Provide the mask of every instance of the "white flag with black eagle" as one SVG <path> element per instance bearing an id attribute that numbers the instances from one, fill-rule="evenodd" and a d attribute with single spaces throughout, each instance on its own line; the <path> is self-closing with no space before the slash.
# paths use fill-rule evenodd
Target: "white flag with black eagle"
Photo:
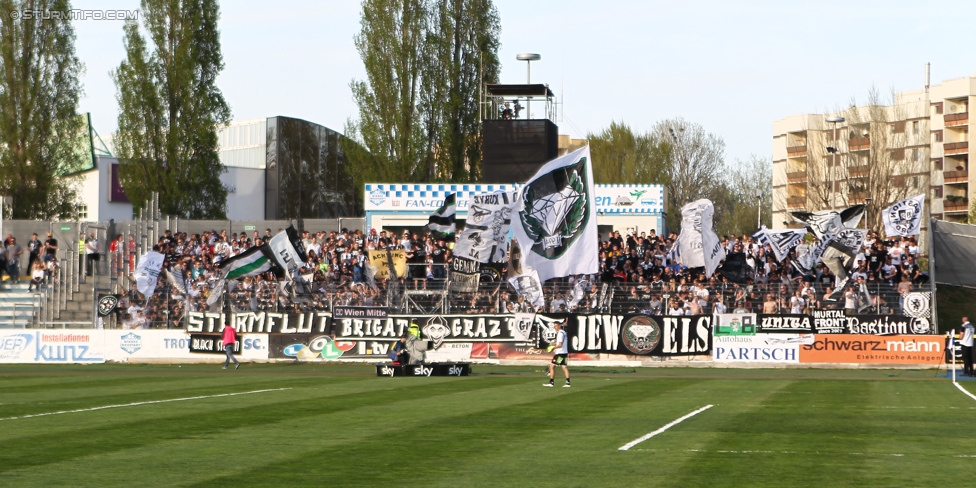
<path id="1" fill-rule="evenodd" d="M 923 216 L 923 210 L 925 195 L 921 194 L 900 201 L 882 211 L 882 218 L 885 228 L 885 234 L 888 236 L 910 236 L 919 234 Z"/>
<path id="2" fill-rule="evenodd" d="M 456 232 L 456 224 L 455 220 L 456 208 L 456 192 L 446 195 L 443 205 L 439 208 L 431 215 L 427 226 L 432 235 L 438 239 L 453 239 Z"/>
<path id="3" fill-rule="evenodd" d="M 712 227 L 714 212 L 714 207 L 711 201 L 706 198 L 686 204 L 681 211 L 682 217 L 681 232 L 678 238 L 679 250 L 683 266 L 690 268 L 701 267 L 705 268 L 706 277 L 710 277 L 725 257 L 725 250 Z"/>
<path id="4" fill-rule="evenodd" d="M 510 229 L 516 194 L 515 192 L 497 192 L 483 195 L 474 195 L 470 199 L 464 228 L 460 234 L 454 249 L 454 255 L 483 263 L 506 261 L 508 234 Z"/>
<path id="5" fill-rule="evenodd" d="M 599 240 L 596 223 L 593 175 L 589 147 L 587 146 L 545 164 L 519 191 L 512 220 L 513 233 L 521 250 L 521 265 L 523 270 L 536 270 L 541 283 L 553 278 L 582 274 L 596 274 L 599 270 Z"/>
<path id="6" fill-rule="evenodd" d="M 801 244 L 807 232 L 806 229 L 794 229 L 772 230 L 763 226 L 760 230 L 753 235 L 761 246 L 769 246 L 772 250 L 777 261 L 782 262 L 789 254 L 791 250 Z"/>

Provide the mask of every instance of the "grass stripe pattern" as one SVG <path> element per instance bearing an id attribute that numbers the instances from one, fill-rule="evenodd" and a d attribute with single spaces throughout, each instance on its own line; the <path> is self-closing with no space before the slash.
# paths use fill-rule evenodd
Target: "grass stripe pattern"
<path id="1" fill-rule="evenodd" d="M 104 365 L 0 365 L 0 434 L 0 486 L 450 486 L 928 486 L 968 483 L 976 453 L 972 437 L 976 402 L 930 370 L 641 369 L 580 368 L 573 371 L 573 389 L 543 388 L 543 367 L 474 365 L 472 377 L 377 378 L 371 365 L 301 364 L 245 364 L 238 372 L 211 365 Z M 619 447 L 705 406 L 713 407 L 622 452 Z M 66 415 L 28 416 L 60 411 L 77 411 Z M 959 382 L 962 389 L 972 393 L 974 384 Z"/>

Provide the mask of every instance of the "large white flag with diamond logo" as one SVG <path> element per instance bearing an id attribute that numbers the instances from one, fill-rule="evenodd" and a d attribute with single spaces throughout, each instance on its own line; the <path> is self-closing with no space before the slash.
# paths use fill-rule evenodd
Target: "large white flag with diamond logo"
<path id="1" fill-rule="evenodd" d="M 596 274 L 599 270 L 599 241 L 595 214 L 594 187 L 589 147 L 585 147 L 567 155 L 548 162 L 520 190 L 515 206 L 517 213 L 512 219 L 512 229 L 521 249 L 521 264 L 524 274 L 528 268 L 537 271 L 541 283 L 552 278 L 581 274 Z"/>

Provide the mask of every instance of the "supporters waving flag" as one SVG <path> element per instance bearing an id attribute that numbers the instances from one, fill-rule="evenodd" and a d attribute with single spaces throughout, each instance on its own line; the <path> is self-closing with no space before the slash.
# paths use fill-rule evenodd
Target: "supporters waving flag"
<path id="1" fill-rule="evenodd" d="M 434 236 L 439 239 L 453 239 L 456 232 L 455 213 L 456 215 L 456 193 L 452 193 L 447 195 L 442 206 L 430 216 L 428 225 L 427 227 Z"/>
<path id="2" fill-rule="evenodd" d="M 521 250 L 521 264 L 523 271 L 536 270 L 541 283 L 550 279 L 578 274 L 595 274 L 599 272 L 599 239 L 596 222 L 593 175 L 589 147 L 588 146 L 548 162 L 524 185 L 519 194 L 512 217 L 512 228 Z"/>
<path id="3" fill-rule="evenodd" d="M 454 250 L 454 255 L 484 263 L 506 261 L 508 235 L 511 225 L 511 218 L 514 208 L 515 194 L 511 192 L 498 192 L 482 195 L 475 195 L 470 198 L 466 222 Z"/>
<path id="4" fill-rule="evenodd" d="M 801 244 L 807 232 L 806 229 L 793 229 L 771 230 L 762 225 L 760 230 L 753 234 L 761 245 L 769 245 L 773 252 L 777 261 L 782 262 L 789 254 L 791 250 Z"/>
<path id="5" fill-rule="evenodd" d="M 133 274 L 136 280 L 137 286 L 137 291 L 147 297 L 151 296 L 155 290 L 157 282 L 157 278 L 163 266 L 165 258 L 164 254 L 154 251 L 150 251 L 140 257 L 137 269 Z"/>
<path id="6" fill-rule="evenodd" d="M 678 238 L 679 251 L 683 265 L 690 268 L 705 267 L 706 278 L 711 276 L 725 257 L 725 251 L 712 227 L 714 211 L 714 207 L 711 201 L 707 199 L 701 199 L 684 205 L 681 210 L 682 219 L 681 228 L 681 233 Z"/>
<path id="7" fill-rule="evenodd" d="M 922 221 L 925 195 L 923 194 L 902 200 L 887 208 L 882 211 L 882 217 L 885 228 L 885 234 L 888 236 L 910 236 L 919 234 Z"/>
<path id="8" fill-rule="evenodd" d="M 217 266 L 224 272 L 223 279 L 230 280 L 251 276 L 255 276 L 270 271 L 274 272 L 276 276 L 284 276 L 283 270 L 276 264 L 274 253 L 268 245 L 262 245 L 253 247 L 242 253 L 222 261 Z"/>
<path id="9" fill-rule="evenodd" d="M 280 232 L 271 239 L 268 244 L 273 252 L 277 265 L 283 269 L 289 270 L 303 266 L 306 261 L 305 251 L 299 235 L 297 231 L 293 226 L 289 226 L 287 230 Z"/>

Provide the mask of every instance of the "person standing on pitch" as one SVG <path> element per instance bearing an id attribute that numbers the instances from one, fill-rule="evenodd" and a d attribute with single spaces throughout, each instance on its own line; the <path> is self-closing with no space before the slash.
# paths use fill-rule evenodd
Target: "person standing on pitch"
<path id="1" fill-rule="evenodd" d="M 964 371 L 963 375 L 968 376 L 974 376 L 973 354 L 974 336 L 974 332 L 976 332 L 976 328 L 969 322 L 968 317 L 962 317 L 961 335 L 960 343 L 962 347 L 962 353 L 964 364 Z"/>
<path id="2" fill-rule="evenodd" d="M 222 369 L 227 369 L 231 360 L 235 363 L 235 369 L 238 369 L 240 365 L 239 361 L 233 356 L 235 343 L 237 340 L 237 334 L 235 328 L 231 327 L 229 323 L 225 323 L 222 332 L 222 342 L 226 355 L 225 362 Z"/>
<path id="3" fill-rule="evenodd" d="M 550 345 L 550 350 L 554 351 L 554 355 L 549 366 L 548 372 L 549 380 L 544 386 L 549 387 L 554 387 L 555 366 L 560 365 L 565 376 L 565 381 L 564 388 L 570 388 L 570 376 L 567 363 L 568 347 L 567 333 L 562 329 L 566 319 L 562 321 L 554 323 L 554 327 L 556 331 L 555 342 L 554 346 Z"/>

